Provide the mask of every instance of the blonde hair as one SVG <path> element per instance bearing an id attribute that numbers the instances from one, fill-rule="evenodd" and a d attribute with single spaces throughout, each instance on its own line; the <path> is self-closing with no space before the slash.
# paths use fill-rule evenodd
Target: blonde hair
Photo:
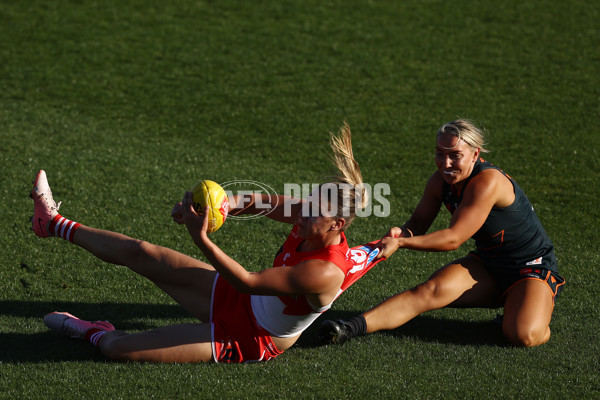
<path id="1" fill-rule="evenodd" d="M 467 119 L 458 119 L 446 123 L 438 129 L 436 137 L 440 136 L 442 134 L 448 134 L 453 135 L 461 139 L 474 149 L 479 148 L 481 152 L 487 152 L 489 151 L 483 147 L 486 145 L 483 131 L 476 127 L 473 122 Z"/>
<path id="2" fill-rule="evenodd" d="M 356 216 L 357 209 L 364 209 L 368 204 L 369 200 L 367 191 L 363 183 L 363 179 L 358 163 L 355 159 L 353 153 L 351 139 L 351 132 L 348 123 L 344 121 L 337 136 L 330 132 L 330 144 L 332 151 L 331 158 L 333 163 L 337 170 L 337 175 L 333 177 L 333 181 L 324 185 L 335 185 L 337 194 L 337 212 L 334 218 L 344 218 L 346 222 L 342 230 L 348 227 Z"/>

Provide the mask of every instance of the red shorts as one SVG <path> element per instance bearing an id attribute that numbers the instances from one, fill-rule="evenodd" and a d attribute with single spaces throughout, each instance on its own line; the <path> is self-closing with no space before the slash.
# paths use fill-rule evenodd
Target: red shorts
<path id="1" fill-rule="evenodd" d="M 213 290 L 211 310 L 213 357 L 216 362 L 227 363 L 242 363 L 264 361 L 274 358 L 282 353 L 275 345 L 272 340 L 271 335 L 268 331 L 258 325 L 253 313 L 251 303 L 251 296 L 247 294 L 242 294 L 237 291 L 223 278 L 217 275 Z"/>

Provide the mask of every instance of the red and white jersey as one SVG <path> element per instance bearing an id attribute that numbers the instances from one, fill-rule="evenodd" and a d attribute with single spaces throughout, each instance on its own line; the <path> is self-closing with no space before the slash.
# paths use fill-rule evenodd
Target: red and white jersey
<path id="1" fill-rule="evenodd" d="M 349 249 L 345 235 L 341 233 L 341 242 L 318 250 L 303 252 L 296 251 L 303 240 L 297 234 L 298 227 L 294 226 L 290 234 L 278 252 L 273 263 L 273 267 L 294 266 L 305 260 L 316 259 L 330 261 L 340 268 L 346 276 L 341 286 L 336 298 L 382 259 L 375 260 L 375 256 L 380 252 L 374 246 L 375 242 Z M 253 312 L 259 325 L 269 331 L 272 335 L 280 337 L 292 337 L 298 335 L 314 322 L 321 314 L 330 308 L 333 302 L 323 307 L 318 307 L 310 303 L 305 295 L 295 296 L 268 296 L 252 295 L 251 299 Z"/>

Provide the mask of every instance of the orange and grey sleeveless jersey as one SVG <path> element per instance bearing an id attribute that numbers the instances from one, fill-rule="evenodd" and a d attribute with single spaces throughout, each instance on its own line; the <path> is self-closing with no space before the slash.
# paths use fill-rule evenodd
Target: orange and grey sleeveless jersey
<path id="1" fill-rule="evenodd" d="M 488 169 L 496 169 L 509 179 L 513 186 L 516 200 L 510 206 L 502 208 L 493 207 L 483 225 L 472 237 L 475 241 L 477 249 L 475 253 L 484 259 L 500 263 L 508 267 L 521 268 L 525 265 L 531 265 L 543 256 L 552 258 L 551 269 L 558 272 L 556 259 L 553 250 L 553 245 L 537 216 L 530 202 L 521 188 L 512 178 L 499 168 L 480 158 L 476 163 L 471 174 L 458 192 L 452 185 L 445 182 L 443 184 L 442 200 L 448 210 L 453 214 L 461 202 L 463 197 L 464 191 L 471 179 L 482 171 Z"/>

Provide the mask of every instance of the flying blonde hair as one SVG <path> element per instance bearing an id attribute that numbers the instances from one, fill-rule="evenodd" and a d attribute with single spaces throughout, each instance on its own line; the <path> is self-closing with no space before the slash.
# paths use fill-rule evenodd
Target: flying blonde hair
<path id="1" fill-rule="evenodd" d="M 332 179 L 334 180 L 324 185 L 334 185 L 337 189 L 337 212 L 334 218 L 344 218 L 346 222 L 343 229 L 347 228 L 356 216 L 356 210 L 366 208 L 369 202 L 368 193 L 364 184 L 358 162 L 354 158 L 351 139 L 351 132 L 348 123 L 344 121 L 337 135 L 330 133 L 330 144 L 332 151 L 331 158 L 333 163 L 337 170 L 337 174 Z"/>

